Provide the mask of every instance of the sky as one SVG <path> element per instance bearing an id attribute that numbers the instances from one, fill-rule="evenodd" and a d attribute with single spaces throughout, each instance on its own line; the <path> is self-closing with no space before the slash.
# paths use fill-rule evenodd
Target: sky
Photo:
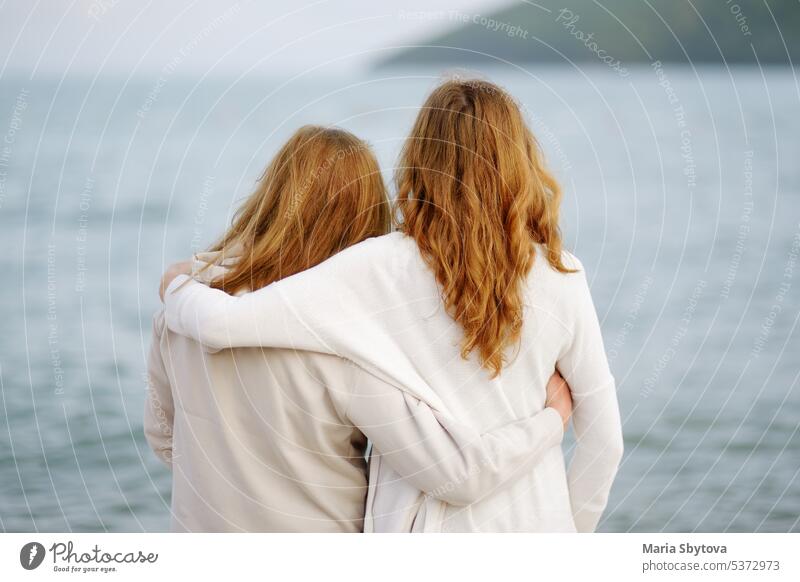
<path id="1" fill-rule="evenodd" d="M 31 76 L 117 74 L 157 74 L 168 66 L 178 73 L 241 74 L 245 72 L 286 73 L 315 68 L 320 75 L 362 69 L 384 56 L 393 46 L 418 43 L 435 33 L 459 26 L 459 19 L 465 15 L 488 14 L 509 2 L 501 0 L 275 0 L 263 1 L 157 0 L 0 0 L 0 78 L 11 73 Z"/>

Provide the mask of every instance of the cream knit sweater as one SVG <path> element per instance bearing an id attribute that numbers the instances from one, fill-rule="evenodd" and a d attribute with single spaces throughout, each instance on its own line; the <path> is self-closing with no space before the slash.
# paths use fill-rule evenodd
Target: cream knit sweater
<path id="1" fill-rule="evenodd" d="M 573 393 L 576 448 L 568 471 L 560 447 L 552 447 L 535 464 L 522 462 L 515 476 L 465 507 L 442 503 L 414 488 L 383 465 L 379 449 L 368 502 L 368 531 L 593 531 L 602 515 L 622 454 L 621 426 L 614 382 L 605 353 L 598 321 L 580 261 L 565 252 L 565 263 L 581 272 L 561 274 L 550 268 L 540 248 L 528 278 L 522 338 L 501 375 L 493 379 L 474 357 L 460 357 L 461 329 L 445 311 L 435 278 L 412 240 L 399 232 L 362 242 L 315 267 L 250 294 L 234 297 L 181 276 L 175 279 L 166 293 L 166 321 L 170 329 L 216 348 L 259 346 L 303 349 L 343 356 L 396 387 L 482 433 L 536 414 L 545 408 L 546 383 L 556 367 L 566 379 Z"/>

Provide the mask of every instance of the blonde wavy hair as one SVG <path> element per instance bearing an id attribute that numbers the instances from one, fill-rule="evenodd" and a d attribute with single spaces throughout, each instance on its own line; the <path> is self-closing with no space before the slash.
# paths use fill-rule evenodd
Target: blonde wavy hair
<path id="1" fill-rule="evenodd" d="M 551 266 L 561 272 L 571 272 L 562 262 L 562 243 L 559 227 L 560 186 L 544 165 L 542 153 L 516 102 L 501 88 L 484 80 L 446 80 L 427 98 L 403 147 L 396 178 L 398 190 L 396 210 L 400 230 L 414 239 L 440 285 L 445 309 L 463 327 L 462 358 L 476 350 L 482 365 L 496 377 L 507 362 L 506 348 L 519 341 L 523 318 L 525 280 L 534 262 L 536 242 L 542 247 Z"/>
<path id="2" fill-rule="evenodd" d="M 233 267 L 220 277 L 211 282 L 211 286 L 232 293 L 261 287 L 312 267 L 350 246 L 374 236 L 385 234 L 390 230 L 391 213 L 385 186 L 375 157 L 368 145 L 349 132 L 340 129 L 315 126 L 303 126 L 291 137 L 269 164 L 259 181 L 255 191 L 240 208 L 229 230 L 210 250 L 220 252 L 223 260 L 227 257 L 236 258 Z"/>

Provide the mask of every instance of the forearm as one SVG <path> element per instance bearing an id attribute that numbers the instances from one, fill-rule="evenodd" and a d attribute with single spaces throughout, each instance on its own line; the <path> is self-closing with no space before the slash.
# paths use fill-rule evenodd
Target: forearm
<path id="1" fill-rule="evenodd" d="M 257 346 L 303 350 L 337 355 L 353 361 L 366 370 L 397 387 L 406 387 L 421 391 L 428 388 L 406 353 L 396 342 L 385 321 L 386 313 L 390 310 L 376 293 L 359 284 L 359 280 L 338 277 L 335 269 L 321 269 L 323 264 L 243 296 L 232 296 L 182 276 L 173 280 L 165 294 L 166 323 L 172 331 L 192 338 L 214 349 Z"/>
<path id="2" fill-rule="evenodd" d="M 173 331 L 192 338 L 210 347 L 218 349 L 239 347 L 258 346 L 302 349 L 323 352 L 330 352 L 325 343 L 302 322 L 288 306 L 276 285 L 266 287 L 256 292 L 237 297 L 189 279 L 185 275 L 176 278 L 167 289 L 165 295 L 165 309 L 167 326 Z"/>
<path id="3" fill-rule="evenodd" d="M 560 415 L 554 410 L 548 408 L 534 416 L 509 424 L 489 433 L 481 434 L 467 425 L 431 408 L 425 403 L 392 387 L 384 386 L 378 394 L 374 391 L 354 395 L 349 410 L 349 417 L 373 442 L 385 462 L 419 490 L 454 505 L 466 505 L 474 502 L 502 485 L 524 469 L 532 467 L 550 449 L 560 443 L 563 436 L 563 425 Z"/>
<path id="4" fill-rule="evenodd" d="M 430 495 L 455 505 L 468 505 L 476 502 L 536 466 L 548 451 L 560 445 L 563 437 L 563 422 L 558 412 L 551 408 L 546 408 L 535 415 L 509 424 L 479 436 L 452 420 L 440 419 L 441 424 L 454 438 L 455 447 L 439 464 L 440 468 L 425 491 Z M 437 478 L 440 485 L 434 484 Z"/>
<path id="5" fill-rule="evenodd" d="M 576 436 L 576 448 L 568 472 L 568 479 L 571 504 L 576 527 L 579 532 L 594 532 L 607 503 L 611 487 L 618 470 L 623 451 L 623 443 L 620 419 L 613 379 L 610 379 L 606 384 L 594 392 L 581 396 L 575 400 L 573 419 Z"/>

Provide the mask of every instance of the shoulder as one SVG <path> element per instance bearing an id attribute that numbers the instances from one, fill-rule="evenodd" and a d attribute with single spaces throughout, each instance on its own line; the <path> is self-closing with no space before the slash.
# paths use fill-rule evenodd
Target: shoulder
<path id="1" fill-rule="evenodd" d="M 570 319 L 575 306 L 583 302 L 586 295 L 589 291 L 584 265 L 577 256 L 568 251 L 562 251 L 561 255 L 562 263 L 570 272 L 562 272 L 553 267 L 548 260 L 546 250 L 537 244 L 534 263 L 527 280 L 527 288 L 526 299 L 532 305 L 545 306 L 555 312 L 562 313 L 563 317 Z"/>
<path id="2" fill-rule="evenodd" d="M 571 252 L 566 250 L 562 250 L 561 255 L 563 265 L 566 267 L 573 270 L 583 272 L 584 268 L 583 263 Z"/>
<path id="3" fill-rule="evenodd" d="M 354 259 L 373 258 L 384 258 L 388 255 L 393 253 L 402 252 L 409 247 L 409 244 L 413 245 L 415 242 L 400 232 L 393 232 L 388 234 L 367 239 L 340 252 L 333 258 L 341 258 L 347 260 Z"/>
<path id="4" fill-rule="evenodd" d="M 577 279 L 585 278 L 585 272 L 583 263 L 579 260 L 577 256 L 566 250 L 561 250 L 561 261 L 564 267 L 572 271 L 566 273 L 559 271 L 549 263 L 547 252 L 543 245 L 535 244 L 536 254 L 533 271 L 535 271 L 534 275 L 540 276 L 544 275 L 561 284 L 569 284 Z"/>
<path id="5" fill-rule="evenodd" d="M 306 271 L 316 273 L 318 277 L 342 277 L 354 284 L 360 284 L 357 280 L 360 275 L 369 280 L 378 273 L 393 269 L 397 262 L 415 251 L 416 247 L 413 240 L 400 233 L 392 233 L 385 235 L 368 239 L 345 249 L 318 265 Z M 283 280 L 285 281 L 295 279 L 298 275 Z"/>

